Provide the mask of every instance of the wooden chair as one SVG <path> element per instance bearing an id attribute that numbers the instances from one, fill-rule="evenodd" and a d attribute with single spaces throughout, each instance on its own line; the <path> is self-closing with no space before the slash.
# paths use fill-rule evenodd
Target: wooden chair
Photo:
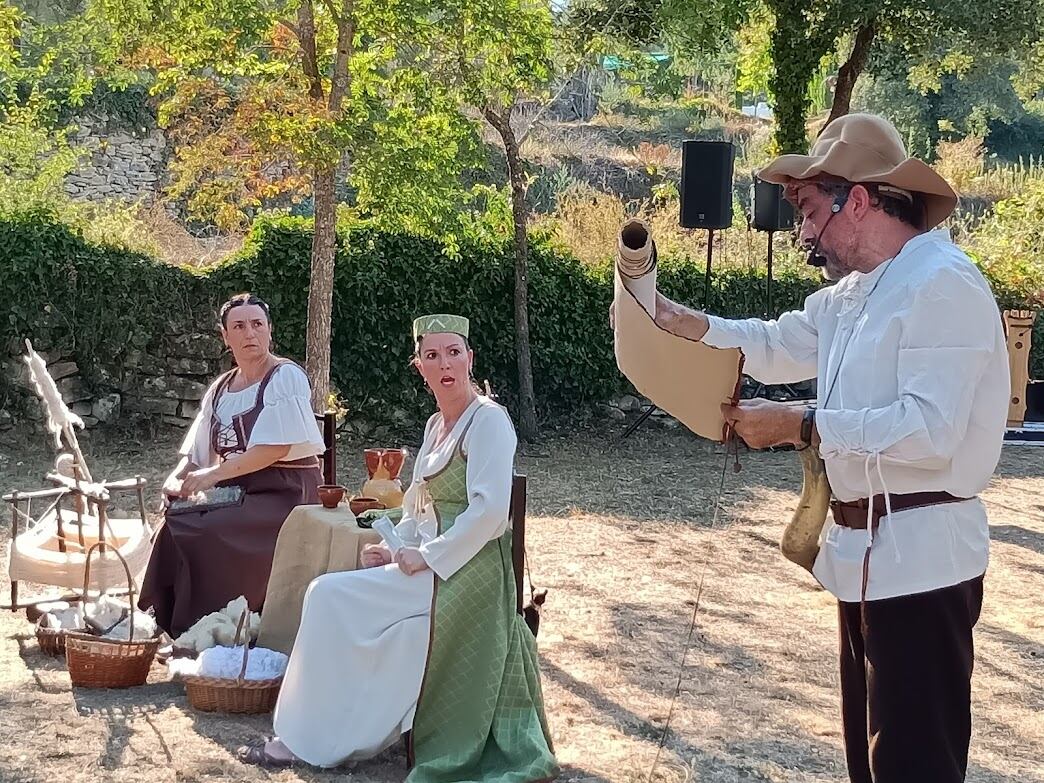
<path id="1" fill-rule="evenodd" d="M 526 554 L 525 531 L 527 496 L 527 477 L 516 473 L 513 477 L 509 509 L 509 515 L 512 531 L 512 561 L 516 590 L 516 611 L 524 617 L 535 637 L 538 633 L 540 608 L 546 599 L 546 589 L 534 590 L 531 580 L 528 600 L 523 599 L 524 576 L 526 570 Z"/>
<path id="2" fill-rule="evenodd" d="M 527 479 L 525 475 L 514 474 L 512 482 L 512 489 L 510 498 L 509 517 L 512 529 L 512 560 L 516 586 L 516 610 L 519 614 L 523 614 L 523 592 L 525 561 L 525 520 L 527 501 Z"/>
<path id="3" fill-rule="evenodd" d="M 322 414 L 315 414 L 317 422 L 322 426 L 323 437 L 326 448 L 321 457 L 323 478 L 323 483 L 328 485 L 337 484 L 336 467 L 336 414 L 330 410 Z"/>
<path id="4" fill-rule="evenodd" d="M 1008 348 L 1011 398 L 1009 400 L 1007 427 L 1016 429 L 1024 427 L 1027 408 L 1026 398 L 1030 375 L 1028 364 L 1031 346 L 1033 325 L 1037 315 L 1035 311 L 1021 310 L 1007 310 L 1002 313 L 1004 330 Z"/>

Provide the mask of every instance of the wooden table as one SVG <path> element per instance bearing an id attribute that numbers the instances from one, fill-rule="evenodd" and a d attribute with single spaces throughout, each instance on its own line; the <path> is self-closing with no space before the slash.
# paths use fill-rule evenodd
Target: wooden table
<path id="1" fill-rule="evenodd" d="M 300 621 L 304 595 L 311 581 L 325 573 L 357 570 L 360 553 L 367 544 L 381 542 L 378 532 L 357 526 L 355 517 L 343 503 L 332 510 L 319 505 L 297 506 L 288 516 L 278 538 L 262 616 L 257 645 L 290 654 Z"/>

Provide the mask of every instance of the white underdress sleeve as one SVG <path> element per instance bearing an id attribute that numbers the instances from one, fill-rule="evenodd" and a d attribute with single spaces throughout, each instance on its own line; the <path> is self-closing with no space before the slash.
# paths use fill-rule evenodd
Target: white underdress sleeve
<path id="1" fill-rule="evenodd" d="M 487 542 L 503 533 L 507 527 L 514 461 L 517 439 L 511 420 L 503 408 L 495 404 L 484 404 L 477 413 L 465 437 L 463 445 L 467 458 L 467 493 L 469 502 L 467 508 L 459 514 L 449 530 L 419 546 L 426 562 L 440 578 L 447 579 L 476 555 Z"/>
<path id="2" fill-rule="evenodd" d="M 211 420 L 213 409 L 213 398 L 216 387 L 224 376 L 221 375 L 211 383 L 200 403 L 200 409 L 186 433 L 179 449 L 179 454 L 187 457 L 194 464 L 199 467 L 208 467 L 217 463 L 217 455 L 212 451 L 211 436 Z"/>
<path id="3" fill-rule="evenodd" d="M 264 407 L 257 419 L 247 446 L 264 445 L 291 445 L 291 450 L 283 460 L 292 460 L 322 454 L 326 447 L 314 413 L 311 407 L 311 392 L 307 377 L 297 365 L 288 363 L 277 368 L 265 390 Z"/>
<path id="4" fill-rule="evenodd" d="M 402 504 L 403 513 L 401 518 L 395 527 L 397 533 L 404 542 L 410 542 L 418 540 L 420 536 L 418 525 L 419 520 L 414 517 L 410 511 L 412 507 L 412 494 L 418 491 L 414 483 L 419 479 L 423 469 L 423 461 L 431 436 L 434 425 L 439 415 L 434 413 L 428 420 L 426 424 L 421 448 L 415 457 L 413 469 L 413 481 L 406 489 Z"/>

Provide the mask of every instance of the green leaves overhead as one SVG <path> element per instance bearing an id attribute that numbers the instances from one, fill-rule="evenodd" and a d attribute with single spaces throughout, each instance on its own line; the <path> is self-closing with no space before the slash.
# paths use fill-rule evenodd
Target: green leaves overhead
<path id="1" fill-rule="evenodd" d="M 442 80 L 458 89 L 464 102 L 473 106 L 501 108 L 510 106 L 518 96 L 547 83 L 552 78 L 552 18 L 547 5 L 539 0 L 502 0 L 498 2 L 458 2 L 444 4 L 438 21 L 446 40 L 433 47 L 427 67 L 432 78 Z"/>
<path id="2" fill-rule="evenodd" d="M 808 135 L 805 128 L 808 100 L 799 94 L 809 82 L 821 58 L 832 53 L 865 25 L 876 29 L 875 46 L 879 53 L 884 47 L 900 52 L 909 64 L 911 78 L 926 91 L 938 88 L 940 74 L 965 72 L 971 67 L 972 58 L 1028 47 L 1044 33 L 1040 21 L 1044 13 L 1044 4 L 1037 0 L 999 0 L 989 3 L 929 0 L 765 0 L 773 11 L 777 22 L 773 38 L 773 60 L 776 70 L 772 84 L 777 100 L 777 147 L 784 152 L 800 152 L 808 147 Z M 842 47 L 841 62 L 849 55 Z"/>
<path id="3" fill-rule="evenodd" d="M 474 124 L 460 115 L 461 105 L 507 100 L 536 81 L 549 78 L 550 15 L 546 7 L 530 0 L 324 0 L 318 1 L 220 0 L 96 0 L 100 14 L 121 31 L 118 43 L 128 62 L 155 72 L 160 115 L 176 145 L 171 196 L 185 201 L 193 213 L 228 228 L 244 229 L 260 205 L 281 198 L 296 203 L 309 198 L 311 171 L 339 167 L 356 210 L 405 211 L 418 224 L 438 222 L 464 197 L 458 183 L 462 170 L 477 163 L 478 141 Z"/>
<path id="4" fill-rule="evenodd" d="M 688 56 L 700 55 L 716 50 L 729 43 L 733 34 L 746 20 L 751 10 L 757 6 L 757 0 L 708 0 L 704 2 L 689 0 L 571 0 L 565 20 L 577 45 L 582 46 L 593 40 L 613 49 L 613 43 L 624 43 L 635 49 L 642 49 L 651 45 L 668 47 L 671 51 Z"/>

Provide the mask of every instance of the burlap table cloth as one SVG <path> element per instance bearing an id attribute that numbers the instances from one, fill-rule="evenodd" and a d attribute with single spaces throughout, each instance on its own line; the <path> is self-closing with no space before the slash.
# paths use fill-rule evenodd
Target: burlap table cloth
<path id="1" fill-rule="evenodd" d="M 357 526 L 355 517 L 345 505 L 329 510 L 320 505 L 303 505 L 295 508 L 287 517 L 278 536 L 271 575 L 268 585 L 257 645 L 290 655 L 299 626 L 305 592 L 313 579 L 325 573 L 356 570 L 359 566 L 361 550 L 368 544 L 381 542 L 378 532 Z"/>

